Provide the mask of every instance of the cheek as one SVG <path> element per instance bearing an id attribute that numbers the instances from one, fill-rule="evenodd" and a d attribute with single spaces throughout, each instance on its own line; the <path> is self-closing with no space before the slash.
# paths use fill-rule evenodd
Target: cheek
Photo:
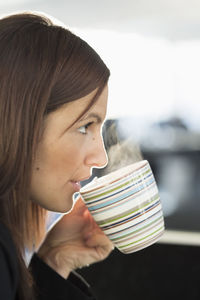
<path id="1" fill-rule="evenodd" d="M 84 146 L 80 146 L 82 145 L 76 141 L 76 139 L 72 140 L 71 138 L 71 140 L 67 142 L 59 143 L 52 145 L 50 145 L 44 149 L 40 152 L 40 169 L 49 172 L 63 175 L 64 172 L 65 176 L 67 171 L 71 172 L 71 169 L 76 167 L 76 165 L 80 165 L 81 161 L 83 160 L 84 152 Z"/>

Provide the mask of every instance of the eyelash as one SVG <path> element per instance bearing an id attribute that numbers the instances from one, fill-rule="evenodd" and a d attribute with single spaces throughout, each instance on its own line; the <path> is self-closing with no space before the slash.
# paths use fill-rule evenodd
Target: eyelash
<path id="1" fill-rule="evenodd" d="M 82 126 L 78 128 L 78 130 L 81 134 L 86 135 L 87 134 L 87 130 L 93 123 L 94 122 L 91 122 L 87 123 L 88 124 Z M 85 132 L 81 132 L 81 129 L 84 128 Z"/>

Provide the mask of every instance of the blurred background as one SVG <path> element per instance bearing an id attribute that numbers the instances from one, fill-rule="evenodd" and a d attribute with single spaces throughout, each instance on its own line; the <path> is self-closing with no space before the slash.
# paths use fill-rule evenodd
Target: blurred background
<path id="1" fill-rule="evenodd" d="M 116 161 L 123 165 L 136 161 L 142 157 L 149 160 L 158 184 L 165 217 L 166 229 L 165 234 L 159 243 L 134 255 L 125 256 L 115 251 L 107 261 L 80 271 L 92 284 L 96 293 L 103 299 L 122 299 L 125 289 L 127 294 L 126 299 L 161 299 L 168 299 L 171 294 L 184 299 L 199 299 L 200 294 L 198 276 L 200 261 L 200 141 L 200 2 L 196 0 L 92 0 L 0 0 L 0 16 L 21 11 L 34 11 L 41 12 L 53 17 L 84 39 L 96 49 L 112 71 L 109 86 L 109 100 L 107 120 L 103 132 L 106 147 L 110 160 L 108 167 L 104 170 L 94 171 L 94 175 L 101 175 L 119 166 L 115 164 Z M 113 265 L 116 269 L 113 275 Z"/>

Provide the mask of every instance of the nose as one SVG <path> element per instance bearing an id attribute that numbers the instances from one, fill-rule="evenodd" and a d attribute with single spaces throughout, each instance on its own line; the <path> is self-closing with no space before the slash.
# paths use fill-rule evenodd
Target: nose
<path id="1" fill-rule="evenodd" d="M 90 167 L 102 168 L 106 166 L 108 162 L 108 157 L 105 148 L 102 136 L 100 134 L 99 137 L 91 141 L 92 145 L 88 146 L 90 147 L 90 150 L 86 156 L 85 160 L 85 164 Z"/>

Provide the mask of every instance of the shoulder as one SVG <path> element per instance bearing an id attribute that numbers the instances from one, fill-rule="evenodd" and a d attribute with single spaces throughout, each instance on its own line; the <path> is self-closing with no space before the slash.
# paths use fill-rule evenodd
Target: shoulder
<path id="1" fill-rule="evenodd" d="M 16 255 L 16 251 L 15 248 L 10 232 L 6 226 L 2 223 L 0 221 L 0 247 L 3 249 L 8 251 L 9 253 L 14 254 Z"/>
<path id="2" fill-rule="evenodd" d="M 39 258 L 37 254 L 34 254 L 31 261 L 30 266 L 29 266 L 32 272 L 35 282 L 35 289 L 37 296 L 38 294 L 38 298 L 43 300 L 48 299 L 48 300 L 53 299 L 57 299 L 58 295 L 59 290 L 59 299 L 61 300 L 68 299 L 73 300 L 77 299 L 88 300 L 94 300 L 96 299 L 92 293 L 89 286 L 83 278 L 75 272 L 71 272 L 67 280 L 63 278 L 44 262 Z"/>
<path id="3" fill-rule="evenodd" d="M 18 283 L 18 269 L 17 256 L 14 244 L 10 233 L 6 226 L 0 222 L 0 284 L 0 299 L 13 299 L 12 294 L 14 295 L 16 291 Z"/>
<path id="4" fill-rule="evenodd" d="M 7 257 L 9 264 L 11 263 L 12 265 L 17 266 L 17 256 L 15 246 L 11 236 L 10 232 L 6 226 L 0 222 L 0 249 L 1 253 L 5 253 L 3 254 Z"/>

